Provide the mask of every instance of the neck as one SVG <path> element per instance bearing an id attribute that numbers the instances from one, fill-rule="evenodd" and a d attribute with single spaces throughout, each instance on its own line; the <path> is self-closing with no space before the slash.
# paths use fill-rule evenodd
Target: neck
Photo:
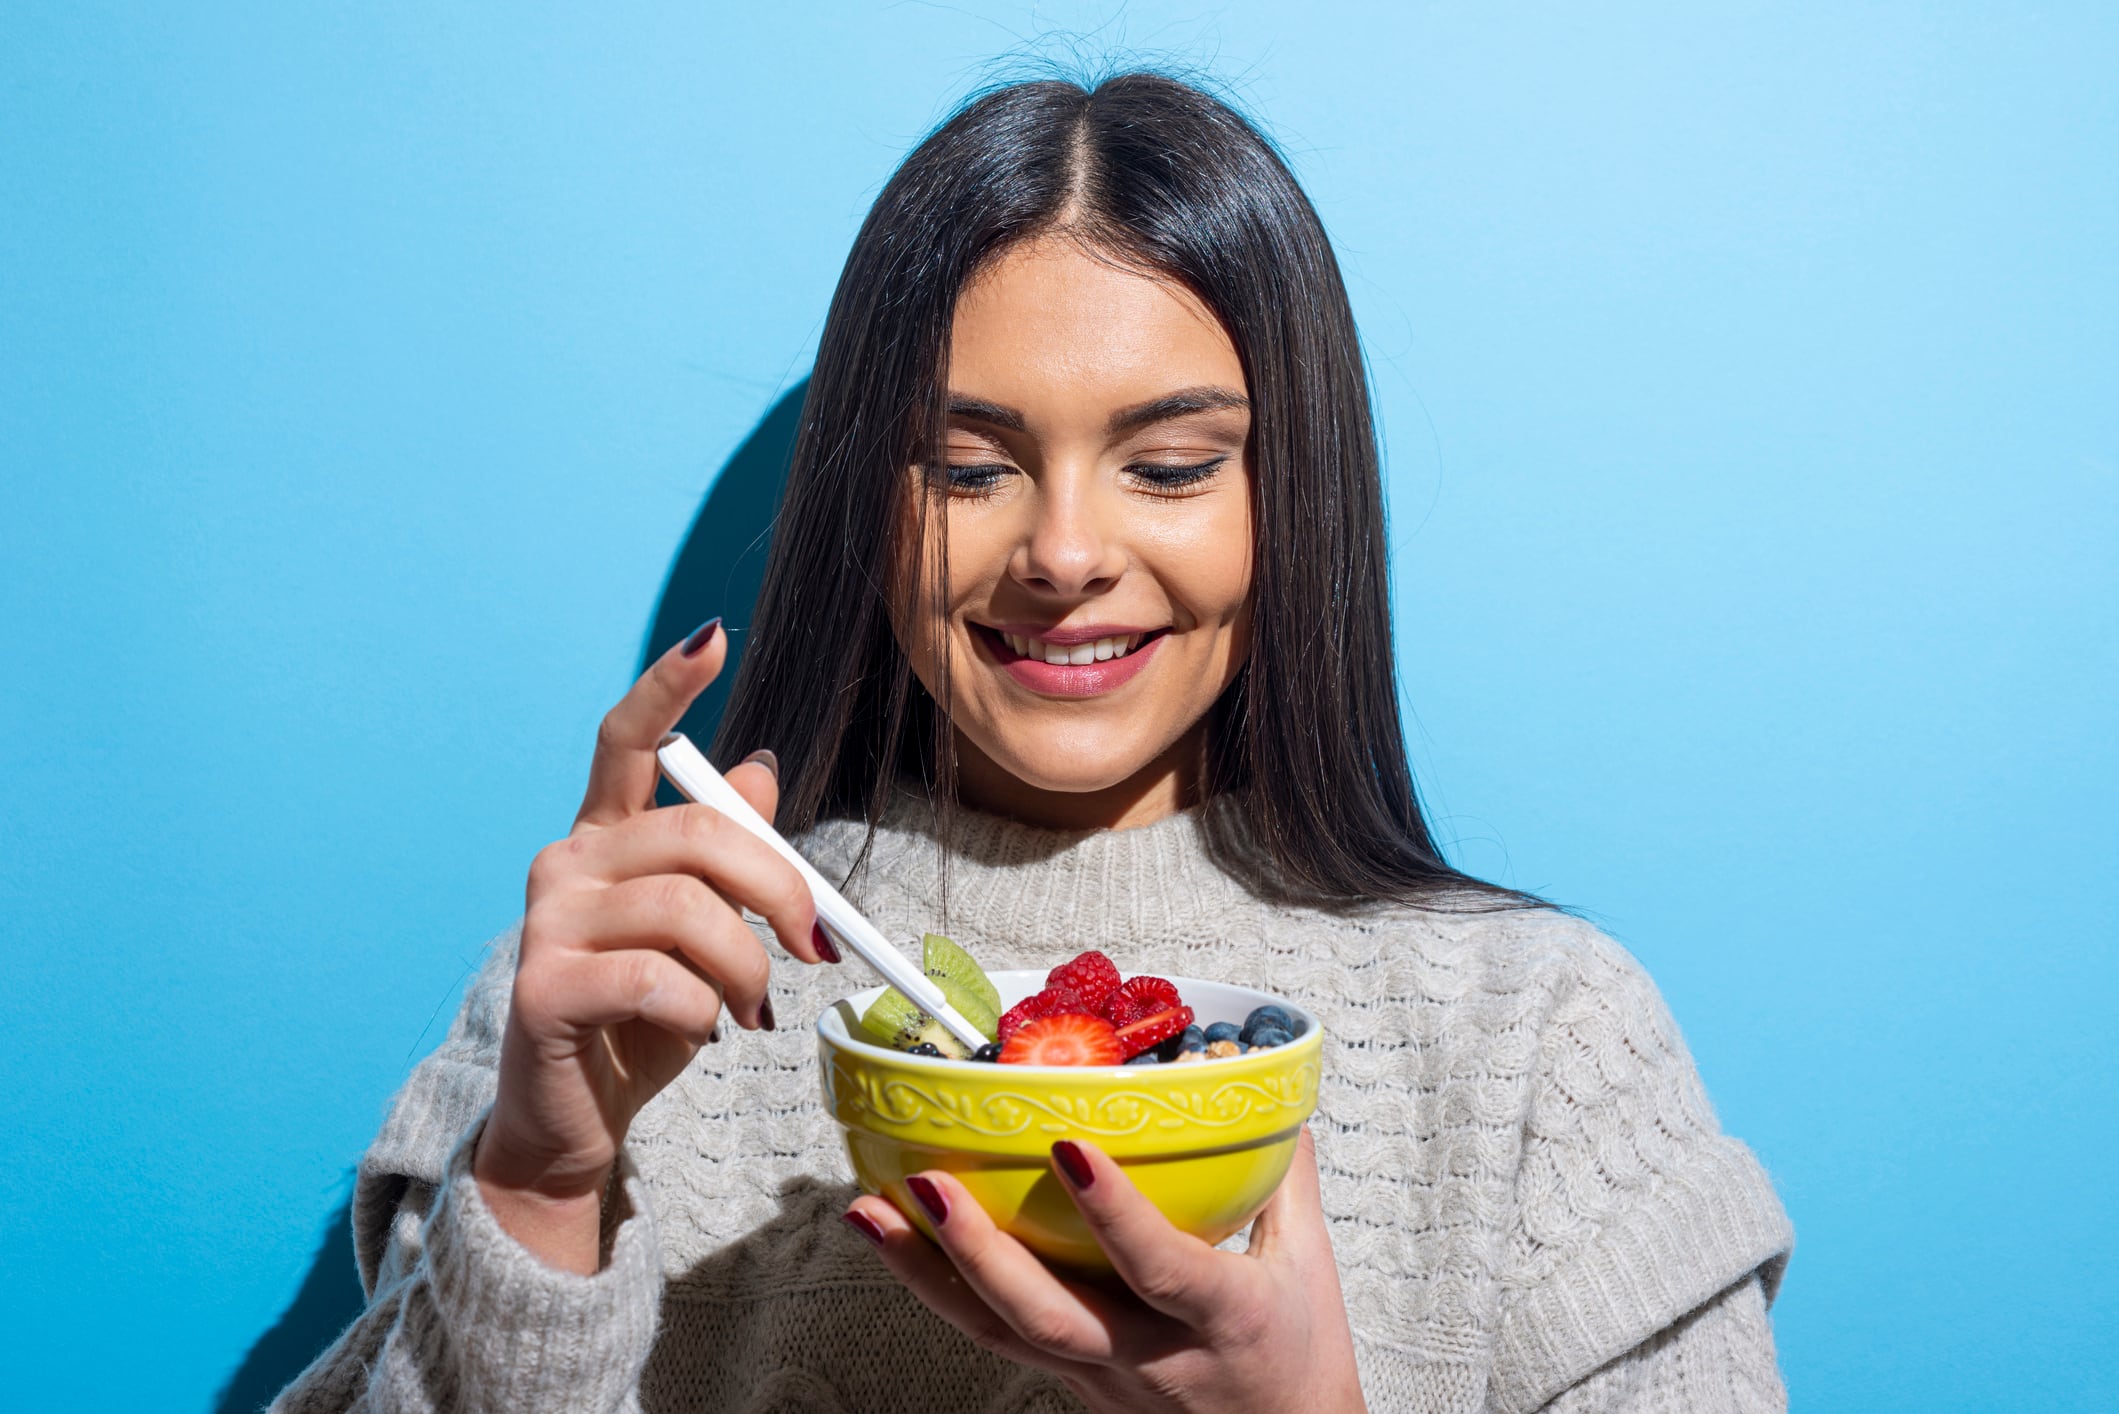
<path id="1" fill-rule="evenodd" d="M 1001 766 L 959 731 L 955 736 L 957 760 L 957 799 L 975 809 L 1053 830 L 1122 830 L 1151 824 L 1190 807 L 1198 799 L 1204 768 L 1205 724 L 1201 722 L 1137 773 L 1111 786 L 1085 791 L 1046 789 L 1024 781 Z"/>

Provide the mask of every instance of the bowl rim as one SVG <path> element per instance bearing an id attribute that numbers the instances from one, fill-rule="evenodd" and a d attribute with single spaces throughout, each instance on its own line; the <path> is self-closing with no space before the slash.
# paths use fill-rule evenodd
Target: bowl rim
<path id="1" fill-rule="evenodd" d="M 822 1048 L 948 1074 L 963 1075 L 965 1066 L 976 1063 L 943 1056 L 921 1056 L 857 1038 L 853 1033 L 860 1011 L 889 986 L 881 982 L 834 999 L 820 1014 L 814 1028 Z M 1213 1060 L 1216 1068 L 1261 1066 L 1302 1051 L 1321 1048 L 1322 1023 L 1315 1013 L 1292 1000 L 1251 987 L 1199 978 L 1168 977 L 1181 993 L 1188 985 L 1231 990 L 1262 999 L 1253 1005 L 1277 1004 L 1304 1026 L 1300 1033 L 1286 1045 Z M 982 1066 L 975 1074 L 1003 1074 L 1060 1078 L 1125 1077 L 1138 1081 L 1161 1068 L 1120 1065 L 1034 1065 Z M 1027 977 L 1043 980 L 1045 969 L 1000 969 L 988 973 L 989 979 Z"/>

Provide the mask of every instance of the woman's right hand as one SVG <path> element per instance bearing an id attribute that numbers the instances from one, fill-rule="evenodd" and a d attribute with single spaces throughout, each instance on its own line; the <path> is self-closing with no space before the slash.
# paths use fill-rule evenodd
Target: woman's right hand
<path id="1" fill-rule="evenodd" d="M 820 945 L 812 897 L 796 869 L 751 834 L 702 804 L 653 808 L 659 742 L 724 665 L 728 640 L 716 621 L 655 662 L 601 723 L 584 801 L 569 835 L 541 850 L 530 869 L 519 959 L 500 1059 L 497 1096 L 472 1162 L 481 1192 L 507 1231 L 549 1264 L 586 1274 L 598 1270 L 602 1197 L 628 1126 L 639 1109 L 685 1068 L 725 1015 L 748 1028 L 772 1029 L 768 957 L 739 909 L 764 916 L 788 952 L 806 962 L 837 959 L 827 940 Z M 728 781 L 767 820 L 774 816 L 779 786 L 768 756 L 726 772 Z"/>

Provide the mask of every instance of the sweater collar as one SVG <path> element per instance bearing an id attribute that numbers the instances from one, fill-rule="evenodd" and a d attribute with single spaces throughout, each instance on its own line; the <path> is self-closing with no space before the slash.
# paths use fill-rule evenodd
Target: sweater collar
<path id="1" fill-rule="evenodd" d="M 1242 884 L 1217 864 L 1209 833 L 1226 834 L 1233 821 L 1225 809 L 1209 820 L 1209 806 L 1183 811 L 1147 825 L 1121 830 L 1054 831 L 959 806 L 949 820 L 945 901 L 936 815 L 925 797 L 901 790 L 878 823 L 869 869 L 876 879 L 933 899 L 939 928 L 1039 957 L 1097 947 L 1183 941 L 1199 934 L 1201 919 L 1256 900 Z"/>

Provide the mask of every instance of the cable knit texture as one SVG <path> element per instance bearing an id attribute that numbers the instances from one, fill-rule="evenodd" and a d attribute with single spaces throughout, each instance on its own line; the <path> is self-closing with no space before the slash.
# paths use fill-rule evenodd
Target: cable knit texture
<path id="1" fill-rule="evenodd" d="M 1046 967 L 1093 945 L 1131 972 L 1216 978 L 1291 996 L 1322 1017 L 1327 1035 L 1316 1135 L 1323 1196 L 1369 1404 L 1376 1411 L 1743 1414 L 1785 1408 L 1767 1312 L 1791 1247 L 1791 1229 L 1766 1175 L 1744 1145 L 1721 1134 L 1676 1026 L 1639 964 L 1594 927 L 1554 911 L 1475 913 L 1381 905 L 1332 912 L 1265 902 L 1224 868 L 1196 812 L 1126 832 L 1054 833 L 979 815 L 961 816 L 949 837 L 945 892 L 936 833 L 925 807 L 906 797 L 879 826 L 872 854 L 845 890 L 889 935 L 911 937 L 940 923 L 991 968 Z M 774 963 L 779 1033 L 724 1032 L 637 1118 L 625 1146 L 604 1271 L 586 1279 L 545 1268 L 501 1231 L 468 1175 L 468 1154 L 491 1098 L 519 931 L 498 938 L 445 1043 L 407 1080 L 359 1171 L 354 1228 L 369 1310 L 279 1400 L 283 1410 L 1056 1411 L 1080 1407 L 1058 1382 L 978 1350 L 900 1288 L 839 1215 L 855 1193 L 839 1136 L 820 1104 L 809 1019 L 868 980 L 860 968 Z M 831 878 L 852 869 L 864 828 L 829 821 L 798 843 Z"/>

